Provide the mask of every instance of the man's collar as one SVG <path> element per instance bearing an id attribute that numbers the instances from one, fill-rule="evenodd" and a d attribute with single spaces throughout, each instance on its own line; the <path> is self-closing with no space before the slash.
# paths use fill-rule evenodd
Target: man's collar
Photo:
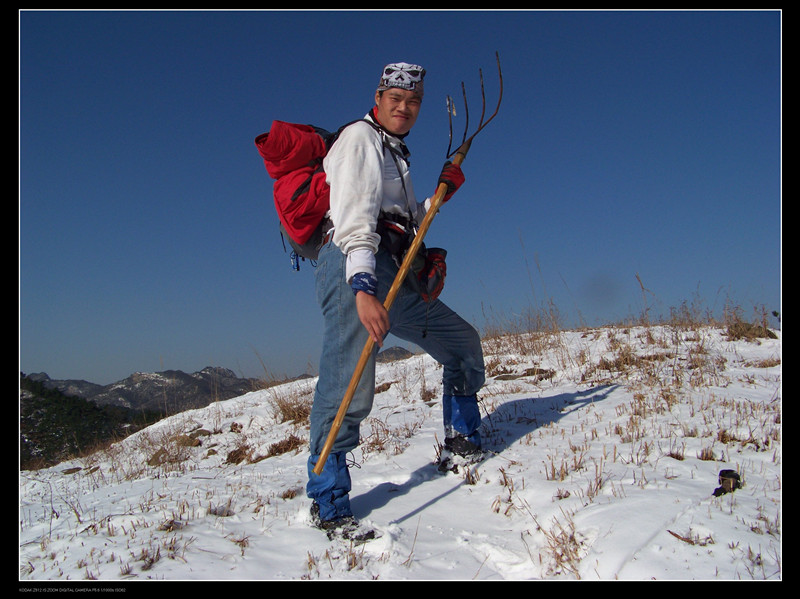
<path id="1" fill-rule="evenodd" d="M 407 136 L 409 132 L 402 134 L 395 134 L 387 130 L 380 122 L 377 117 L 377 108 L 375 105 L 368 113 L 368 118 L 376 124 L 383 131 L 387 134 L 396 138 L 402 141 Z"/>

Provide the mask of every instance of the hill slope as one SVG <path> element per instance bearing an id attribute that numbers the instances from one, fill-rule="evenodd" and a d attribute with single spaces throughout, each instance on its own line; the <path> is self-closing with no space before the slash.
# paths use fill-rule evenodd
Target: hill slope
<path id="1" fill-rule="evenodd" d="M 45 470 L 20 472 L 20 579 L 57 581 L 369 579 L 400 580 L 603 579 L 781 579 L 781 338 L 731 340 L 721 329 L 652 327 L 498 337 L 485 341 L 488 382 L 482 394 L 483 432 L 491 457 L 469 473 L 439 475 L 432 464 L 441 436 L 440 367 L 425 355 L 379 365 L 375 408 L 362 429 L 363 444 L 354 454 L 352 505 L 357 516 L 375 526 L 383 536 L 360 547 L 329 539 L 309 525 L 309 502 L 302 491 L 306 478 L 306 415 L 315 380 L 296 381 L 172 416 L 91 457 Z M 721 469 L 736 470 L 743 485 L 736 491 L 715 495 Z"/>

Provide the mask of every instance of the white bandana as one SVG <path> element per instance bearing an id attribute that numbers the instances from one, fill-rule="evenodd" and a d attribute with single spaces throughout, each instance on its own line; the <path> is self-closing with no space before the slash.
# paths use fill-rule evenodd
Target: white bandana
<path id="1" fill-rule="evenodd" d="M 378 91 L 382 91 L 391 88 L 400 88 L 416 92 L 421 97 L 423 94 L 423 79 L 425 75 L 425 69 L 420 66 L 402 62 L 388 64 L 385 66 L 378 86 Z"/>

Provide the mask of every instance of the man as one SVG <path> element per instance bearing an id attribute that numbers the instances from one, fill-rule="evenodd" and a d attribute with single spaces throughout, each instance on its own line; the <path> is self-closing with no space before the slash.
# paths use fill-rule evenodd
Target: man
<path id="1" fill-rule="evenodd" d="M 443 365 L 443 409 L 446 451 L 470 457 L 480 453 L 479 414 L 476 394 L 485 381 L 482 349 L 475 329 L 439 300 L 425 301 L 409 275 L 388 312 L 383 305 L 414 231 L 430 205 L 430 199 L 417 203 L 409 171 L 409 152 L 403 140 L 415 124 L 421 107 L 425 69 L 406 63 L 393 63 L 385 67 L 375 94 L 375 105 L 364 119 L 345 128 L 325 158 L 324 167 L 330 188 L 330 219 L 332 226 L 321 249 L 315 274 L 316 292 L 324 319 L 323 348 L 312 410 L 307 495 L 313 500 L 312 511 L 315 526 L 328 530 L 355 525 L 349 501 L 351 481 L 345 459 L 359 443 L 359 425 L 371 411 L 375 384 L 375 352 L 364 371 L 334 445 L 319 476 L 313 471 L 369 335 L 379 348 L 389 332 L 421 347 Z M 458 166 L 447 162 L 439 179 L 448 185 L 447 201 L 465 179 Z"/>

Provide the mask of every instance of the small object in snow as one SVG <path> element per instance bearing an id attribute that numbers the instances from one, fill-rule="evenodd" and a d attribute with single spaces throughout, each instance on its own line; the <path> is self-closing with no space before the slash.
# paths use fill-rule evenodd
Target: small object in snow
<path id="1" fill-rule="evenodd" d="M 716 489 L 713 494 L 716 497 L 720 496 L 727 493 L 730 493 L 741 487 L 740 476 L 736 471 L 727 469 L 725 470 L 721 470 L 719 474 L 719 483 L 721 486 Z"/>

